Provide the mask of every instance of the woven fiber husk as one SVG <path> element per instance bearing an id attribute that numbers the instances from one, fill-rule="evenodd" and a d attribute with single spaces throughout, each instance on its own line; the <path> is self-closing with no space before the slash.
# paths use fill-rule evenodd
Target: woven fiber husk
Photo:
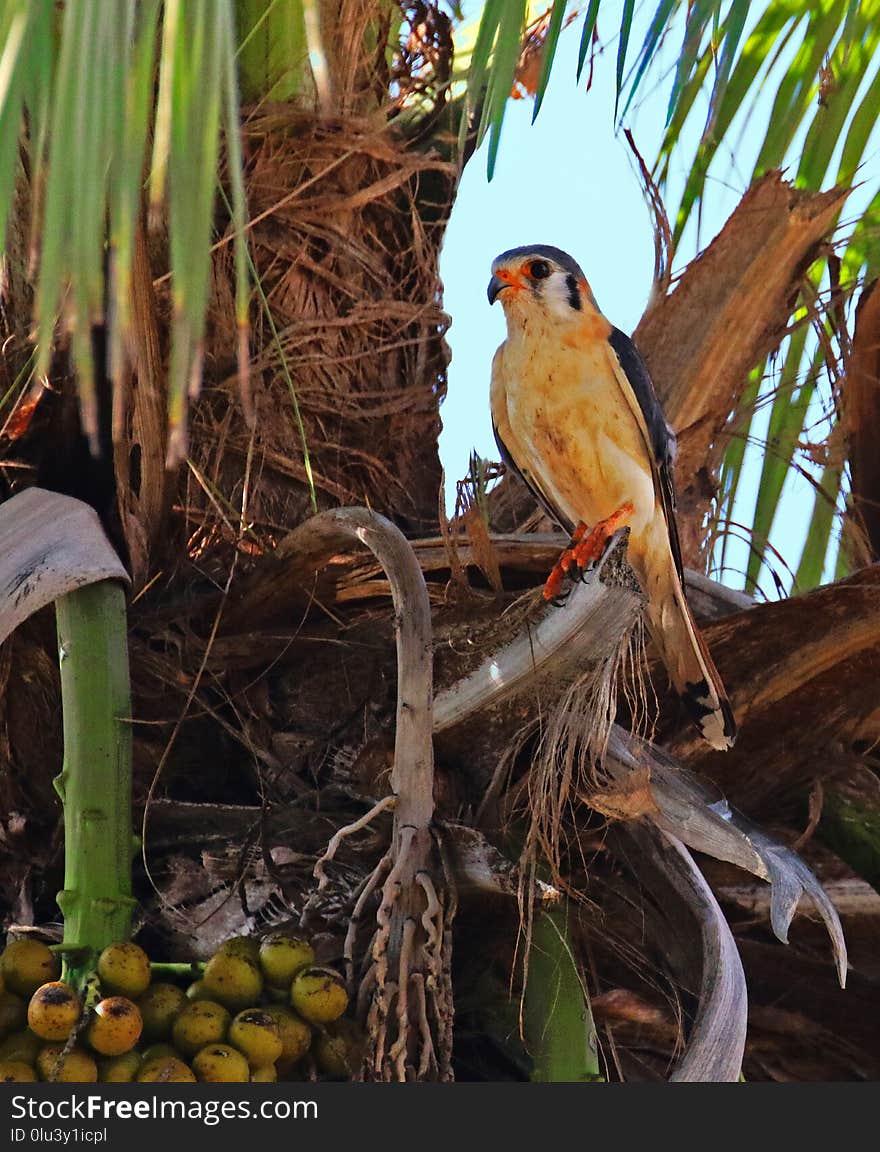
<path id="1" fill-rule="evenodd" d="M 252 250 L 266 303 L 256 293 L 251 312 L 252 384 L 256 415 L 255 458 L 249 508 L 253 522 L 271 530 L 292 527 L 311 512 L 307 470 L 310 466 L 319 506 L 360 503 L 387 514 L 408 530 L 423 531 L 436 523 L 441 472 L 437 446 L 448 359 L 437 262 L 454 186 L 454 168 L 433 155 L 414 150 L 384 119 L 325 119 L 284 104 L 249 116 L 246 126 L 248 195 Z M 191 452 L 198 469 L 235 506 L 250 436 L 241 406 L 235 366 L 236 334 L 229 273 L 230 252 L 227 244 L 216 251 L 210 328 L 206 345 L 206 388 L 193 413 Z M 190 485 L 186 505 L 191 516 L 202 525 L 217 517 L 209 497 Z"/>

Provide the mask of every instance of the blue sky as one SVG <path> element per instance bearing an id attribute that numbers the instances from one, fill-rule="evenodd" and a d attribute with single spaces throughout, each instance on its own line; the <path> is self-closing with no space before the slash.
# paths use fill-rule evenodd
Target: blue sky
<path id="1" fill-rule="evenodd" d="M 455 481 L 465 475 L 470 451 L 497 460 L 487 404 L 491 358 L 505 334 L 501 308 L 490 309 L 485 295 L 491 261 L 502 249 L 533 242 L 552 243 L 570 252 L 582 266 L 604 313 L 618 326 L 630 333 L 642 315 L 651 285 L 654 249 L 651 223 L 638 176 L 625 139 L 613 131 L 616 34 L 620 21 L 620 4 L 604 0 L 598 27 L 606 49 L 597 57 L 591 90 L 575 79 L 581 19 L 562 34 L 549 90 L 534 126 L 531 100 L 509 101 L 495 176 L 490 184 L 486 178 L 485 146 L 468 164 L 452 214 L 441 259 L 446 309 L 453 319 L 448 338 L 452 353 L 440 448 L 447 479 L 447 504 L 454 504 Z M 734 147 L 715 162 L 697 233 L 695 219 L 683 238 L 676 257 L 676 270 L 684 266 L 718 232 L 746 189 L 770 111 L 770 98 L 749 118 L 745 110 L 729 135 Z M 647 163 L 652 163 L 661 142 L 671 77 L 682 36 L 674 31 L 626 121 Z M 792 566 L 796 567 L 813 504 L 812 490 L 805 481 L 791 477 L 770 539 Z M 741 483 L 734 519 L 749 524 L 757 488 L 761 456 L 754 451 Z M 699 108 L 689 124 L 692 146 L 684 145 L 666 192 L 668 205 L 674 208 L 702 121 Z M 746 544 L 732 545 L 726 582 L 739 587 L 747 556 Z M 655 5 L 638 5 L 630 49 L 632 60 Z M 873 191 L 878 164 L 876 148 L 869 162 L 868 183 Z M 851 200 L 851 215 L 863 197 Z M 769 579 L 761 582 L 775 596 Z M 465 5 L 468 15 L 479 6 Z"/>

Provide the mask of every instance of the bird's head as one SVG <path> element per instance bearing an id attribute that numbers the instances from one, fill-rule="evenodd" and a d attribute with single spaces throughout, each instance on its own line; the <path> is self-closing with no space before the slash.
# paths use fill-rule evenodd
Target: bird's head
<path id="1" fill-rule="evenodd" d="M 555 321 L 574 321 L 583 318 L 585 310 L 599 311 L 589 285 L 581 269 L 574 259 L 562 250 L 548 245 L 530 245 L 509 250 L 499 255 L 492 263 L 492 275 L 488 288 L 488 298 L 491 305 L 500 297 L 508 321 L 535 309 L 539 309 L 549 318 Z"/>

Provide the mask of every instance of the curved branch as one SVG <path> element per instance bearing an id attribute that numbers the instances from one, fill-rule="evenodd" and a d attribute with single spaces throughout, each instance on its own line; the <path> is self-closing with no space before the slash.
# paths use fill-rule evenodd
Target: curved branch
<path id="1" fill-rule="evenodd" d="M 395 840 L 401 827 L 408 825 L 427 830 L 433 815 L 432 677 L 432 630 L 430 605 L 422 572 L 409 543 L 397 527 L 383 516 L 363 508 L 349 507 L 322 512 L 302 524 L 282 541 L 277 551 L 300 566 L 305 556 L 312 571 L 317 571 L 353 542 L 360 543 L 370 549 L 384 569 L 391 587 L 397 651 L 398 683 L 395 753 L 391 787 L 398 799 L 395 814 Z"/>
<path id="2" fill-rule="evenodd" d="M 382 1079 L 426 1078 L 430 1070 L 445 1079 L 451 1077 L 449 1043 L 441 1043 L 444 1027 L 426 1041 L 418 1014 L 409 1010 L 425 975 L 432 975 L 434 943 L 443 938 L 444 908 L 433 884 L 426 885 L 432 853 L 433 783 L 432 705 L 433 678 L 431 612 L 423 575 L 412 549 L 403 534 L 387 518 L 363 508 L 341 508 L 316 515 L 285 538 L 281 550 L 302 572 L 302 556 L 308 557 L 314 573 L 354 540 L 369 548 L 382 566 L 391 585 L 397 651 L 398 683 L 394 761 L 390 786 L 395 797 L 392 841 L 371 953 L 373 962 L 363 984 L 372 990 L 368 1017 L 371 1049 L 365 1061 L 366 1075 Z M 452 1017 L 451 989 L 447 981 L 432 980 L 424 985 L 432 1004 L 432 1018 L 441 1022 Z M 364 897 L 353 915 L 361 914 Z"/>
<path id="3" fill-rule="evenodd" d="M 688 962 L 695 950 L 670 948 L 667 953 L 682 986 L 698 991 L 698 1005 L 684 1054 L 669 1078 L 678 1082 L 730 1082 L 739 1079 L 745 1044 L 747 1024 L 747 991 L 743 967 L 730 928 L 712 892 L 687 849 L 678 839 L 643 822 L 616 826 L 613 839 L 625 838 L 634 842 L 640 851 L 625 854 L 627 863 L 661 906 L 670 933 L 676 937 L 689 930 L 698 933 L 700 961 L 696 971 Z"/>
<path id="4" fill-rule="evenodd" d="M 80 985 L 94 969 L 98 953 L 110 942 L 128 938 L 135 904 L 131 894 L 131 772 L 132 750 L 131 708 L 125 591 L 129 576 L 109 542 L 93 509 L 79 500 L 35 488 L 15 496 L 0 507 L 0 642 L 35 611 L 55 601 L 64 735 L 64 765 L 54 783 L 64 808 L 64 888 L 56 898 L 64 920 L 65 977 Z"/>

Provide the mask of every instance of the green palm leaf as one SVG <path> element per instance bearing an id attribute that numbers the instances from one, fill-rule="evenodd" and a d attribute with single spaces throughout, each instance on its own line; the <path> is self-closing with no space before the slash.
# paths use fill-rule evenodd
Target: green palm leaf
<path id="1" fill-rule="evenodd" d="M 245 252 L 245 211 L 238 139 L 239 121 L 232 0 L 165 0 L 82 0 L 62 6 L 58 31 L 52 0 L 7 0 L 0 10 L 0 232 L 3 238 L 17 170 L 15 150 L 22 139 L 30 151 L 34 188 L 45 186 L 42 212 L 34 231 L 40 242 L 36 306 L 37 374 L 47 372 L 59 317 L 71 341 L 77 371 L 84 430 L 97 451 L 97 421 L 91 327 L 113 317 L 110 339 L 112 373 L 118 376 L 128 343 L 130 275 L 134 232 L 141 205 L 148 135 L 153 128 L 150 196 L 154 219 L 168 210 L 174 316 L 170 405 L 172 463 L 185 451 L 185 398 L 198 386 L 220 142 L 221 109 L 225 112 L 236 251 L 238 320 L 245 327 L 249 290 Z M 105 246 L 108 236 L 113 275 L 108 284 Z M 160 42 L 158 100 L 153 96 Z"/>

